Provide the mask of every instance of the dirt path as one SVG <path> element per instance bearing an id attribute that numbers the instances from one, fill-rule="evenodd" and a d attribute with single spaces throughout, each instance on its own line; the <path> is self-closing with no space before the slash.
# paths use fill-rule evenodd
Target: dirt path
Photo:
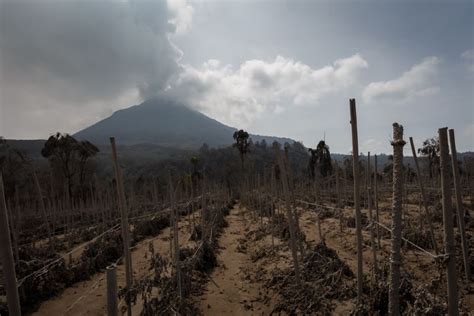
<path id="1" fill-rule="evenodd" d="M 256 264 L 250 259 L 249 252 L 243 253 L 238 251 L 239 241 L 255 224 L 250 220 L 248 212 L 237 204 L 226 218 L 229 225 L 224 231 L 219 240 L 219 245 L 221 250 L 218 256 L 219 265 L 211 275 L 212 281 L 208 283 L 204 294 L 200 299 L 200 309 L 204 315 L 237 315 L 262 314 L 266 315 L 270 314 L 272 308 L 270 303 L 265 304 L 262 299 L 264 288 L 263 284 L 254 280 L 249 280 L 250 270 L 254 270 Z"/>

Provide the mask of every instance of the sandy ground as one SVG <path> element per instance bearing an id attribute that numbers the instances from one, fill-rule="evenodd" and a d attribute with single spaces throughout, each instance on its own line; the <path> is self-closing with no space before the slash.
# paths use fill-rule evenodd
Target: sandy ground
<path id="1" fill-rule="evenodd" d="M 255 265 L 249 257 L 248 253 L 243 253 L 238 251 L 239 239 L 252 228 L 252 223 L 246 210 L 236 206 L 226 218 L 229 225 L 224 231 L 219 240 L 219 244 L 221 249 L 218 258 L 219 265 L 213 272 L 211 276 L 213 282 L 208 282 L 205 294 L 200 299 L 199 307 L 202 312 L 207 315 L 267 315 L 271 312 L 272 308 L 270 303 L 264 303 L 261 298 L 263 289 L 263 283 L 249 280 L 249 271 L 254 269 Z"/>

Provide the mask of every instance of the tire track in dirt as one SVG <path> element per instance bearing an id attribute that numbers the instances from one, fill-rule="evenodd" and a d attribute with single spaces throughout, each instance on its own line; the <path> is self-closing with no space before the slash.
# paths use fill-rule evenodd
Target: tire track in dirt
<path id="1" fill-rule="evenodd" d="M 249 280 L 256 270 L 256 264 L 252 261 L 248 252 L 243 253 L 238 251 L 239 241 L 240 238 L 245 238 L 246 233 L 250 230 L 255 228 L 255 223 L 250 220 L 248 212 L 237 204 L 226 218 L 229 225 L 223 232 L 219 240 L 220 252 L 218 256 L 219 266 L 215 269 L 211 275 L 211 281 L 207 284 L 204 295 L 200 297 L 199 307 L 203 314 L 208 315 L 239 315 L 260 314 L 267 315 L 271 313 L 272 307 L 270 303 L 264 303 L 262 299 L 262 294 L 267 291 L 262 283 L 254 280 Z"/>

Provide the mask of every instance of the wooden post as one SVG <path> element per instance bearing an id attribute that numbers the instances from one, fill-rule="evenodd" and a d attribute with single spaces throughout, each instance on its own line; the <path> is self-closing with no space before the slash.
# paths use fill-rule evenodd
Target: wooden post
<path id="1" fill-rule="evenodd" d="M 376 220 L 379 224 L 379 216 L 378 195 L 378 168 L 377 155 L 374 155 L 374 196 L 375 216 Z M 378 249 L 381 249 L 380 234 L 380 228 L 378 224 L 376 226 L 376 233 L 377 237 Z"/>
<path id="2" fill-rule="evenodd" d="M 417 172 L 417 178 L 420 189 L 421 192 L 424 205 L 425 213 L 429 228 L 430 232 L 430 236 L 432 243 L 434 249 L 436 253 L 438 253 L 438 249 L 436 241 L 434 234 L 434 231 L 432 223 L 432 216 L 430 210 L 429 212 L 428 204 L 428 200 L 425 192 L 421 174 L 419 166 L 416 152 L 413 140 L 413 138 L 411 137 L 409 138 L 413 157 L 414 159 L 415 165 Z"/>
<path id="3" fill-rule="evenodd" d="M 10 232 L 8 221 L 8 215 L 5 198 L 2 173 L 0 171 L 0 253 L 0 257 L 3 267 L 4 279 L 8 305 L 9 315 L 14 316 L 20 316 L 21 314 L 15 268 L 11 243 Z"/>
<path id="4" fill-rule="evenodd" d="M 448 311 L 449 316 L 458 315 L 457 271 L 456 270 L 456 264 L 454 238 L 453 226 L 452 201 L 450 183 L 449 154 L 447 128 L 440 128 L 438 131 L 439 136 L 440 156 L 441 183 L 443 215 L 444 235 L 447 275 Z"/>
<path id="5" fill-rule="evenodd" d="M 369 218 L 371 222 L 370 229 L 370 233 L 372 252 L 372 258 L 373 264 L 372 268 L 373 280 L 374 284 L 377 280 L 377 275 L 378 271 L 377 262 L 377 256 L 375 240 L 375 226 L 379 226 L 374 221 L 373 211 L 372 206 L 372 195 L 371 197 L 372 192 L 371 173 L 370 152 L 368 152 L 367 161 L 367 201 L 369 214 Z"/>
<path id="6" fill-rule="evenodd" d="M 207 242 L 207 202 L 206 191 L 207 189 L 206 184 L 206 180 L 203 176 L 201 190 L 202 188 L 201 201 L 202 199 L 201 206 L 201 238 L 203 242 Z"/>
<path id="7" fill-rule="evenodd" d="M 106 281 L 107 279 L 107 315 L 110 316 L 117 316 L 118 314 L 117 290 L 116 267 L 115 265 L 111 265 L 107 267 Z"/>
<path id="8" fill-rule="evenodd" d="M 320 215 L 320 211 L 317 211 L 317 221 L 318 233 L 320 241 L 320 243 L 325 243 L 324 237 L 322 233 L 321 222 Z"/>
<path id="9" fill-rule="evenodd" d="M 352 132 L 352 144 L 353 166 L 354 188 L 354 205 L 355 211 L 356 233 L 357 255 L 357 295 L 358 303 L 362 303 L 363 283 L 363 251 L 362 244 L 363 240 L 361 223 L 360 200 L 360 182 L 359 157 L 357 124 L 356 103 L 355 99 L 350 99 L 350 112 Z"/>
<path id="10" fill-rule="evenodd" d="M 122 175 L 122 171 L 118 163 L 116 146 L 114 137 L 110 137 L 110 139 L 112 150 L 112 155 L 115 172 L 116 182 L 117 194 L 119 201 L 119 207 L 121 214 L 121 224 L 123 244 L 124 250 L 125 266 L 126 284 L 127 290 L 130 290 L 132 285 L 132 275 L 131 258 L 129 244 L 130 246 L 129 237 L 129 228 L 125 195 Z M 127 294 L 127 314 L 130 316 L 132 315 L 131 306 L 130 300 Z"/>
<path id="11" fill-rule="evenodd" d="M 15 257 L 15 261 L 18 262 L 20 261 L 19 252 L 19 247 L 18 243 L 19 239 L 19 234 L 21 227 L 21 213 L 22 215 L 21 207 L 19 190 L 19 186 L 17 184 L 15 187 L 15 198 L 14 196 L 15 202 L 14 212 L 15 226 L 14 236 L 15 246 L 15 251 L 14 255 Z M 20 286 L 19 290 L 20 294 L 20 301 L 22 301 L 25 297 L 25 292 L 24 287 Z"/>
<path id="12" fill-rule="evenodd" d="M 294 181 L 293 174 L 289 159 L 289 148 L 286 146 L 284 146 L 284 163 L 286 167 L 289 186 L 290 191 L 293 192 L 294 186 Z"/>
<path id="13" fill-rule="evenodd" d="M 401 257 L 400 251 L 401 245 L 402 223 L 401 213 L 402 211 L 403 189 L 404 180 L 403 179 L 403 147 L 406 143 L 403 139 L 403 127 L 397 123 L 393 123 L 393 139 L 391 143 L 393 147 L 393 187 L 392 210 L 392 240 L 390 262 L 390 273 L 389 296 L 389 314 L 395 316 L 400 315 L 399 302 L 400 279 Z"/>
<path id="14" fill-rule="evenodd" d="M 349 204 L 349 199 L 347 195 L 348 194 L 346 189 L 347 183 L 347 172 L 343 162 L 342 166 L 343 172 L 342 186 L 343 196 L 343 205 L 344 207 Z"/>
<path id="15" fill-rule="evenodd" d="M 365 186 L 364 195 L 363 204 L 364 208 L 368 208 L 368 192 L 369 188 L 368 187 L 368 170 L 365 170 L 365 183 L 364 188 Z"/>
<path id="16" fill-rule="evenodd" d="M 276 155 L 277 163 L 279 164 L 280 172 L 280 176 L 282 183 L 283 188 L 283 192 L 285 196 L 286 207 L 286 213 L 289 227 L 290 237 L 290 244 L 294 265 L 296 281 L 299 286 L 301 284 L 299 266 L 297 251 L 295 231 L 293 224 L 293 221 L 291 207 L 291 199 L 288 186 L 288 179 L 287 174 L 285 169 L 285 165 L 281 156 L 279 144 L 275 142 L 273 147 Z"/>
<path id="17" fill-rule="evenodd" d="M 182 303 L 182 293 L 181 274 L 181 270 L 179 254 L 179 236 L 178 221 L 176 207 L 176 200 L 174 188 L 172 183 L 171 176 L 169 178 L 170 201 L 171 205 L 171 217 L 172 221 L 171 221 L 173 229 L 173 246 L 174 250 L 173 255 L 173 259 L 175 267 L 177 282 L 177 287 L 179 298 L 179 307 Z"/>
<path id="18" fill-rule="evenodd" d="M 275 201 L 277 198 L 277 190 L 274 167 L 271 170 L 270 186 L 271 194 L 271 202 L 270 200 L 271 206 L 271 236 L 272 248 L 273 250 L 275 245 L 274 243 L 275 223 L 275 211 L 276 206 L 275 205 Z"/>
<path id="19" fill-rule="evenodd" d="M 13 214 L 13 209 L 14 209 L 11 205 L 11 203 L 8 203 L 7 206 L 8 217 L 11 234 L 10 233 L 12 246 L 12 251 L 14 255 L 14 263 L 15 265 L 19 263 L 19 254 L 17 238 L 18 236 L 17 232 L 16 225 Z"/>
<path id="20" fill-rule="evenodd" d="M 260 225 L 263 229 L 263 218 L 264 214 L 262 209 L 261 196 L 261 187 L 260 178 L 260 174 L 257 173 L 257 200 L 258 210 L 260 217 Z"/>
<path id="21" fill-rule="evenodd" d="M 292 217 L 294 225 L 295 231 L 295 236 L 302 236 L 302 235 L 299 223 L 299 215 L 297 209 L 293 206 L 295 205 L 294 190 L 294 184 L 291 166 L 289 162 L 288 151 L 288 147 L 285 147 L 284 154 L 282 158 L 283 162 L 282 162 L 284 166 L 288 181 L 288 188 L 289 192 Z M 303 242 L 301 238 L 297 238 L 298 244 L 302 258 L 305 256 L 305 251 Z"/>
<path id="22" fill-rule="evenodd" d="M 469 191 L 469 195 L 470 201 L 471 210 L 474 210 L 474 188 L 472 184 L 472 180 L 470 174 L 470 172 L 468 172 L 467 177 L 467 186 Z M 463 159 L 463 160 L 466 170 L 469 170 L 468 163 L 468 162 L 465 156 Z M 469 209 L 466 210 L 469 216 Z"/>
<path id="23" fill-rule="evenodd" d="M 33 166 L 32 168 L 32 172 L 36 188 L 38 194 L 38 198 L 41 211 L 44 223 L 45 223 L 47 230 L 48 237 L 49 247 L 53 247 L 52 239 L 52 235 L 51 231 L 50 224 L 48 221 L 46 209 L 43 196 L 39 182 L 36 171 Z"/>
<path id="24" fill-rule="evenodd" d="M 471 278 L 470 272 L 469 255 L 469 249 L 467 245 L 465 230 L 465 217 L 464 208 L 462 202 L 462 197 L 460 183 L 459 167 L 458 164 L 454 130 L 450 128 L 449 133 L 449 137 L 451 148 L 451 155 L 455 189 L 458 224 L 459 231 L 460 231 L 464 265 L 465 275 L 468 282 Z"/>
<path id="25" fill-rule="evenodd" d="M 338 162 L 335 162 L 335 166 L 336 170 L 335 174 L 336 178 L 336 182 L 337 198 L 336 207 L 338 208 L 339 216 L 339 224 L 340 232 L 343 232 L 343 216 L 341 198 L 341 191 L 339 175 L 339 167 L 337 163 Z"/>

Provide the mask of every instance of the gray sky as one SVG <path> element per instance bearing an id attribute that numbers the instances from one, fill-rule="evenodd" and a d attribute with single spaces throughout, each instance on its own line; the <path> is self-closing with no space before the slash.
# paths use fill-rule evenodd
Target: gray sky
<path id="1" fill-rule="evenodd" d="M 291 137 L 313 147 L 324 135 L 333 152 L 348 153 L 351 149 L 348 98 L 357 99 L 360 151 L 390 152 L 391 125 L 395 120 L 404 125 L 406 137 L 413 136 L 418 146 L 423 139 L 436 135 L 438 127 L 448 126 L 456 130 L 459 151 L 474 150 L 474 1 L 239 1 L 187 2 L 183 0 L 153 1 L 12 1 L 0 0 L 0 134 L 10 138 L 44 138 L 56 131 L 73 133 L 109 115 L 115 110 L 135 104 L 155 94 L 163 93 L 173 95 L 226 124 L 247 129 L 253 133 Z"/>

